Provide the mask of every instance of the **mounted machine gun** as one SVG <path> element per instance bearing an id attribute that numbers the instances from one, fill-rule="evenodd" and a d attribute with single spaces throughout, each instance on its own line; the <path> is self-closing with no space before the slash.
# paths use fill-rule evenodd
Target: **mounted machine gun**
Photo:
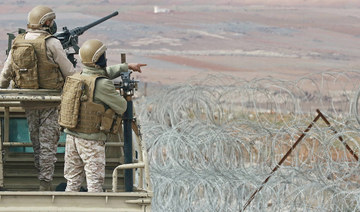
<path id="1" fill-rule="evenodd" d="M 66 26 L 64 27 L 62 32 L 58 32 L 53 34 L 53 36 L 60 40 L 64 50 L 65 50 L 68 58 L 72 63 L 75 67 L 77 62 L 73 55 L 75 55 L 79 53 L 78 38 L 81 35 L 86 31 L 91 28 L 119 14 L 118 13 L 117 11 L 111 14 L 104 17 L 87 25 L 81 27 L 77 27 L 73 29 L 69 30 Z M 15 37 L 14 33 L 7 33 L 8 35 L 8 48 L 6 51 L 6 55 L 8 55 L 11 49 L 12 43 L 12 42 Z M 26 33 L 25 29 L 18 28 L 18 34 Z"/>

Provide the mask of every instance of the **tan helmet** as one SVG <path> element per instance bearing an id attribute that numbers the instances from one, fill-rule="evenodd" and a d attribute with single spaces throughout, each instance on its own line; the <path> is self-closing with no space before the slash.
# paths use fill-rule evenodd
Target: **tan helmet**
<path id="1" fill-rule="evenodd" d="M 43 24 L 48 20 L 52 20 L 56 18 L 56 16 L 52 9 L 48 7 L 39 5 L 33 8 L 28 14 L 28 28 L 33 29 L 42 29 Z"/>
<path id="2" fill-rule="evenodd" d="M 80 49 L 79 54 L 81 61 L 85 66 L 96 67 L 96 64 L 95 64 L 99 59 L 102 54 L 104 54 L 107 48 L 100 40 L 95 39 L 92 39 L 85 41 L 82 45 Z"/>

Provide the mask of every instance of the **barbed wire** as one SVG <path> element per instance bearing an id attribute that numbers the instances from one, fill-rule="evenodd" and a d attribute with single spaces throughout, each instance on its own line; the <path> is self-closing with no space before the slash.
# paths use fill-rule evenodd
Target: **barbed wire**
<path id="1" fill-rule="evenodd" d="M 270 77 L 246 81 L 233 76 L 221 75 L 210 75 L 204 78 L 198 78 L 186 83 L 169 86 L 160 90 L 154 95 L 135 100 L 149 156 L 151 176 L 154 192 L 152 211 L 241 211 L 250 196 L 262 183 L 317 114 L 315 109 L 320 109 L 338 133 L 335 133 L 320 119 L 287 159 L 256 196 L 248 207 L 247 211 L 360 211 L 360 169 L 359 164 L 339 140 L 340 135 L 355 153 L 359 153 L 359 127 L 357 109 L 358 108 L 360 72 L 356 71 L 340 72 L 328 71 L 305 76 L 293 81 L 275 79 Z"/>

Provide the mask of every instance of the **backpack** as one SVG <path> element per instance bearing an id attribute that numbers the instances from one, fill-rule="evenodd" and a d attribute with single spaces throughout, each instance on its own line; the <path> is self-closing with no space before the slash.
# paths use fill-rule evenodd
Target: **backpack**
<path id="1" fill-rule="evenodd" d="M 74 77 L 67 77 L 67 78 L 64 85 L 61 97 L 61 103 L 59 116 L 58 121 L 60 125 L 61 126 L 67 128 L 74 128 L 77 126 L 78 122 L 81 100 L 83 93 L 85 89 L 85 84 L 81 79 Z"/>
<path id="2" fill-rule="evenodd" d="M 79 74 L 75 74 L 67 77 L 65 83 L 62 93 L 61 98 L 60 110 L 58 122 L 62 127 L 70 129 L 72 131 L 84 133 L 96 133 L 100 132 L 117 134 L 121 126 L 122 119 L 113 110 L 109 108 L 106 110 L 102 104 L 94 103 L 93 98 L 96 80 L 100 76 L 82 76 Z"/>
<path id="3" fill-rule="evenodd" d="M 15 87 L 22 88 L 35 89 L 39 88 L 38 80 L 38 76 L 37 57 L 33 45 L 28 43 L 14 43 L 12 46 L 12 64 L 13 74 L 13 78 L 15 83 Z"/>

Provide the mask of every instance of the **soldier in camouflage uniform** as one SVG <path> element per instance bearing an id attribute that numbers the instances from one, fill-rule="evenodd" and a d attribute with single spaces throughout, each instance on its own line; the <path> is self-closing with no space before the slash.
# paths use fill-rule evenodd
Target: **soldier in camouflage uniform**
<path id="1" fill-rule="evenodd" d="M 107 66 L 106 61 L 106 47 L 100 40 L 92 39 L 83 43 L 80 49 L 80 54 L 81 61 L 85 67 L 80 74 L 76 74 L 67 78 L 63 91 L 62 98 L 59 122 L 61 126 L 66 127 L 65 131 L 67 135 L 66 139 L 65 158 L 64 176 L 67 180 L 67 184 L 66 191 L 79 191 L 85 176 L 86 178 L 88 192 L 102 192 L 105 175 L 105 142 L 107 137 L 107 133 L 111 132 L 116 133 L 116 128 L 122 125 L 119 117 L 125 112 L 127 105 L 126 101 L 116 90 L 111 80 L 120 76 L 120 72 L 130 69 L 134 71 L 141 72 L 141 67 L 147 64 L 126 63 L 111 66 Z M 73 96 L 78 96 L 80 103 L 79 110 L 73 111 L 78 99 Z M 107 116 L 111 118 L 110 125 L 103 123 Z M 79 82 L 83 82 L 85 85 L 77 86 Z M 76 94 L 81 90 L 82 96 Z M 112 115 L 106 116 L 109 110 Z M 115 128 L 113 123 L 118 123 Z M 79 115 L 72 115 L 77 112 Z"/>
<path id="2" fill-rule="evenodd" d="M 51 89 L 61 89 L 64 83 L 65 77 L 72 75 L 74 72 L 73 64 L 68 60 L 65 52 L 59 40 L 50 35 L 55 33 L 54 26 L 55 13 L 49 7 L 43 6 L 37 6 L 30 11 L 28 15 L 27 33 L 18 35 L 13 42 L 11 50 L 0 75 L 0 88 L 8 88 L 11 80 L 13 80 L 16 88 L 32 88 L 36 89 L 40 88 Z M 60 134 L 58 122 L 58 102 L 21 102 L 25 111 L 29 127 L 30 137 L 33 145 L 35 162 L 35 166 L 38 170 L 38 178 L 40 181 L 40 191 L 51 191 L 51 182 L 53 178 L 54 169 L 56 160 L 57 144 Z M 25 61 L 29 61 L 35 64 L 36 68 L 27 67 L 28 64 L 21 64 Z M 32 56 L 27 51 L 31 47 L 31 53 L 38 59 L 30 58 L 26 58 Z"/>

